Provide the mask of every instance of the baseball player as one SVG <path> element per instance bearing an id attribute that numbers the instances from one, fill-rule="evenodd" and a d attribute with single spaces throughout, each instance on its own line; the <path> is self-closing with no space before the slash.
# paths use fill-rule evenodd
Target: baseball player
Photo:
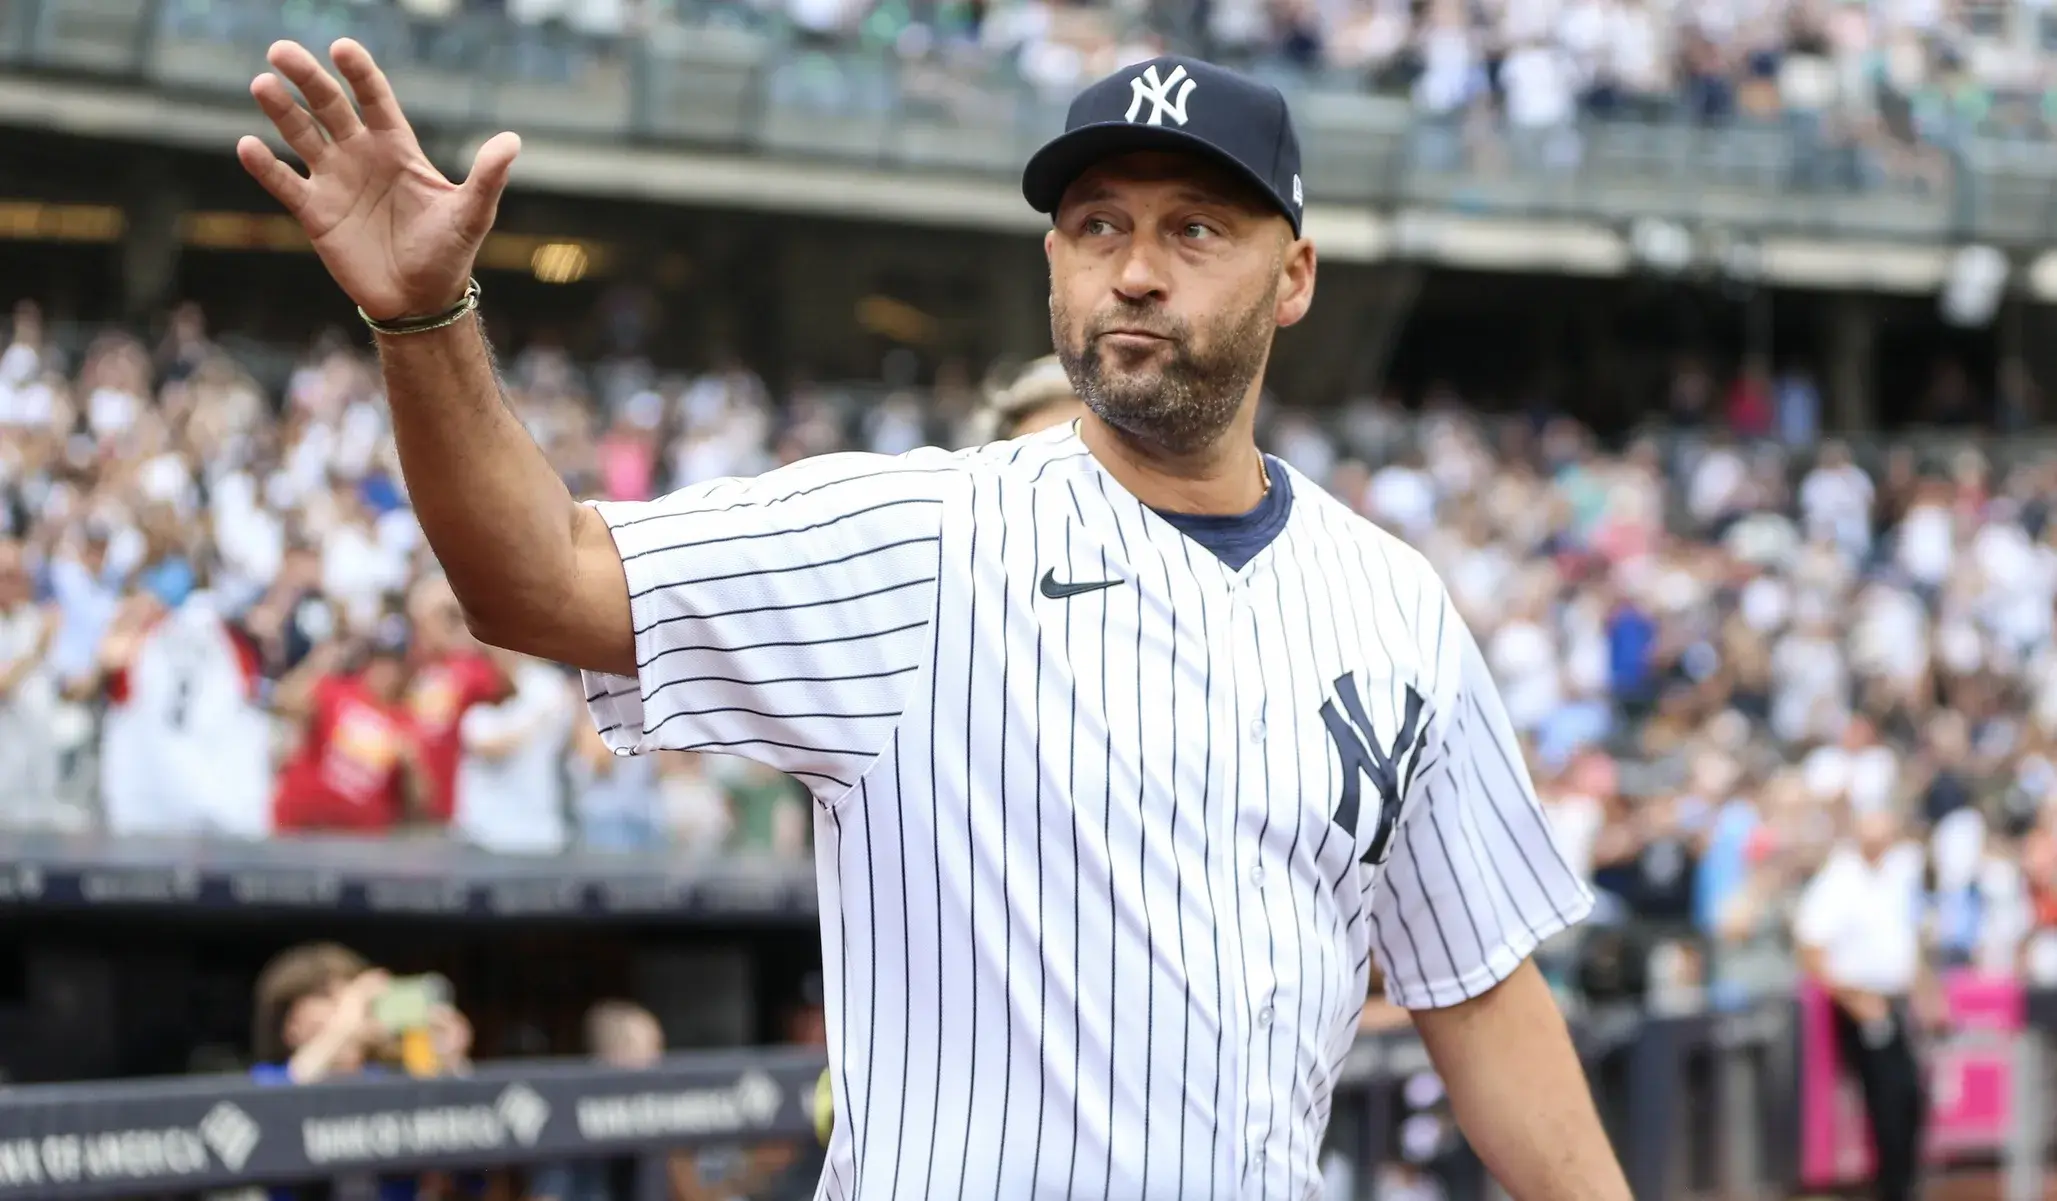
<path id="1" fill-rule="evenodd" d="M 813 792 L 835 1114 L 820 1197 L 1309 1198 L 1333 1087 L 1378 957 L 1391 999 L 1410 1009 L 1472 1144 L 1521 1201 L 1627 1199 L 1561 1018 L 1528 956 L 1587 911 L 1589 895 L 1553 845 L 1480 650 L 1423 558 L 1254 445 L 1253 414 L 1275 331 L 1306 314 L 1316 284 L 1295 133 L 1279 92 L 1201 61 L 1158 57 L 1088 87 L 1023 175 L 1027 202 L 1047 214 L 1053 340 L 1087 416 L 1037 435 L 960 452 L 822 455 L 752 479 L 720 479 L 645 503 L 578 505 L 503 401 L 469 276 L 520 144 L 507 132 L 485 142 L 462 185 L 430 165 L 371 56 L 347 39 L 330 52 L 358 105 L 303 47 L 279 43 L 269 73 L 251 90 L 307 173 L 245 137 L 240 160 L 292 213 L 377 336 L 409 495 L 474 629 L 485 642 L 583 667 L 591 713 L 616 751 L 705 750 L 751 756 L 801 779 Z"/>

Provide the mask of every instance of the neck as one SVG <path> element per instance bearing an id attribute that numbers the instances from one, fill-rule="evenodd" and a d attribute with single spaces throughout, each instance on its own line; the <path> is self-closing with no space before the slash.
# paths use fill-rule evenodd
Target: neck
<path id="1" fill-rule="evenodd" d="M 1156 510 L 1200 515 L 1238 515 L 1255 508 L 1268 490 L 1267 471 L 1254 441 L 1253 424 L 1247 409 L 1217 439 L 1197 451 L 1178 455 L 1112 427 L 1089 412 L 1081 420 L 1081 439 L 1092 454 L 1116 481 L 1144 504 Z"/>

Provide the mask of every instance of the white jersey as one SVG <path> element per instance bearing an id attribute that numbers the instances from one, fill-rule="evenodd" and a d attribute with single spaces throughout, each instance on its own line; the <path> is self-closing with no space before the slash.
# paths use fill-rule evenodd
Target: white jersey
<path id="1" fill-rule="evenodd" d="M 110 704 L 102 726 L 101 789 L 105 821 L 110 832 L 127 835 L 217 835 L 261 839 L 271 832 L 270 718 L 253 698 L 257 679 L 254 655 L 240 645 L 203 599 L 193 598 L 155 623 L 128 664 L 110 683 Z"/>
<path id="2" fill-rule="evenodd" d="M 826 455 L 750 480 L 720 480 L 651 502 L 599 505 L 617 540 L 631 593 L 639 679 L 590 675 L 586 692 L 602 733 L 618 752 L 695 748 L 747 755 L 794 774 L 813 789 L 835 1111 L 821 1197 L 1306 1197 L 1320 1186 L 1318 1156 L 1337 1070 L 1355 1035 L 1373 953 L 1398 1004 L 1443 1007 L 1486 991 L 1591 902 L 1556 850 L 1480 652 L 1423 559 L 1274 460 L 1271 472 L 1293 495 L 1283 530 L 1237 571 L 1130 496 L 1064 428 L 958 454 Z"/>

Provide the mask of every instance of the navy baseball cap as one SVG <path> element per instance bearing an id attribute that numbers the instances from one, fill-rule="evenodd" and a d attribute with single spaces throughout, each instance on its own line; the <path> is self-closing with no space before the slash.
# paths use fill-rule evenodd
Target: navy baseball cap
<path id="1" fill-rule="evenodd" d="M 1163 56 L 1122 69 L 1085 89 L 1069 106 L 1065 131 L 1032 155 L 1023 174 L 1023 197 L 1039 212 L 1054 214 L 1071 182 L 1097 162 L 1116 155 L 1145 150 L 1185 151 L 1208 156 L 1254 184 L 1287 217 L 1297 235 L 1301 232 L 1303 201 L 1300 150 L 1285 98 L 1276 88 L 1207 62 L 1183 56 Z"/>

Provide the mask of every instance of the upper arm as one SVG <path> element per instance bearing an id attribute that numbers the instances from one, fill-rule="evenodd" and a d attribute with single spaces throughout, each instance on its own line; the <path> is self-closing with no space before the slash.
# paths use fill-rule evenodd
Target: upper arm
<path id="1" fill-rule="evenodd" d="M 1390 1000 L 1412 1009 L 1448 1006 L 1479 996 L 1514 972 L 1543 940 L 1584 918 L 1593 904 L 1590 892 L 1555 845 L 1512 728 L 1478 646 L 1438 584 L 1434 594 L 1442 612 L 1425 635 L 1438 648 L 1431 658 L 1429 733 L 1422 766 L 1405 798 L 1391 852 L 1372 902 L 1374 939 L 1383 964 Z"/>
<path id="2" fill-rule="evenodd" d="M 618 754 L 669 749 L 718 751 L 745 756 L 799 777 L 825 798 L 845 792 L 887 743 L 918 675 L 932 655 L 943 507 L 955 470 L 947 456 L 834 455 L 808 460 L 752 480 L 720 480 L 651 502 L 596 505 L 617 549 L 632 637 L 631 653 L 610 672 L 587 674 L 586 696 L 601 733 Z"/>
<path id="3" fill-rule="evenodd" d="M 588 671 L 633 672 L 635 654 L 630 602 L 621 554 L 604 518 L 590 505 L 576 505 L 572 514 L 573 572 L 571 595 L 546 625 L 515 632 L 489 628 L 475 630 L 483 642 Z"/>

